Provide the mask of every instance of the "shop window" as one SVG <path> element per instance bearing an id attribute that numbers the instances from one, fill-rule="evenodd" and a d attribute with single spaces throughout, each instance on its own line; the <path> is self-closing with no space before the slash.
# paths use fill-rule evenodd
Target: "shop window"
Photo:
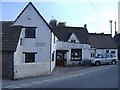
<path id="1" fill-rule="evenodd" d="M 81 61 L 82 59 L 82 49 L 71 49 L 71 61 Z"/>

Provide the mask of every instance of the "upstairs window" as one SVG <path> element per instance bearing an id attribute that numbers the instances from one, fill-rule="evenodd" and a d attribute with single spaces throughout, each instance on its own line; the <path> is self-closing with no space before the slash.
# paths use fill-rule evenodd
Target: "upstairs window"
<path id="1" fill-rule="evenodd" d="M 76 43 L 76 40 L 71 40 L 71 43 Z"/>
<path id="2" fill-rule="evenodd" d="M 25 30 L 25 38 L 35 38 L 36 36 L 36 27 L 26 27 Z"/>

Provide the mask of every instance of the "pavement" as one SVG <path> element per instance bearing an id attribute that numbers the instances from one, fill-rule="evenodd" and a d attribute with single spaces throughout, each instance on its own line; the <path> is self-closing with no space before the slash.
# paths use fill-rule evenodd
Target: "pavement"
<path id="1" fill-rule="evenodd" d="M 67 78 L 75 77 L 79 75 L 82 75 L 86 73 L 92 72 L 96 70 L 102 69 L 110 67 L 110 65 L 105 65 L 97 66 L 87 65 L 85 66 L 76 66 L 60 67 L 55 67 L 55 68 L 52 74 L 50 75 L 43 76 L 33 77 L 25 78 L 17 80 L 2 80 L 2 88 L 24 88 L 38 84 L 38 85 L 41 84 L 48 82 L 56 81 L 57 80 L 61 80 Z"/>
<path id="2" fill-rule="evenodd" d="M 41 81 L 41 82 L 45 80 L 56 78 L 65 76 L 70 75 L 77 72 L 91 67 L 91 65 L 86 65 L 88 66 L 74 66 L 60 67 L 55 67 L 55 68 L 52 73 L 53 74 L 43 76 L 39 76 L 33 77 L 24 78 L 16 80 L 8 80 L 6 79 L 2 80 L 2 85 L 3 89 L 5 87 L 13 86 L 14 84 L 14 82 L 17 86 L 22 83 L 25 82 L 27 83 L 35 81 Z"/>

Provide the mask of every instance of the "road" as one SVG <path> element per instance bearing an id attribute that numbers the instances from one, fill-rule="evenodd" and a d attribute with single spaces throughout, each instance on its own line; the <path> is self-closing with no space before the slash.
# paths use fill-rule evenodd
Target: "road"
<path id="1" fill-rule="evenodd" d="M 35 88 L 117 88 L 118 86 L 118 73 L 117 69 L 118 70 L 117 66 L 113 65 L 115 66 L 111 65 L 113 66 L 105 67 L 104 69 L 100 69 L 88 72 L 89 73 L 75 74 L 72 76 L 74 77 L 70 76 L 72 77 L 68 76 L 67 78 L 64 78 L 53 81 L 42 84 L 35 85 L 30 87 L 30 88 L 34 87 Z"/>
<path id="2" fill-rule="evenodd" d="M 59 73 L 55 72 L 54 75 L 43 77 L 43 79 L 39 78 L 26 79 L 13 81 L 7 82 L 4 83 L 3 87 L 6 88 L 118 88 L 118 64 L 116 65 L 106 65 L 96 66 L 92 66 L 82 69 L 79 70 L 79 66 L 78 68 L 73 68 L 75 67 L 68 68 L 62 72 L 62 75 L 61 72 Z M 57 70 L 59 71 L 61 70 Z"/>

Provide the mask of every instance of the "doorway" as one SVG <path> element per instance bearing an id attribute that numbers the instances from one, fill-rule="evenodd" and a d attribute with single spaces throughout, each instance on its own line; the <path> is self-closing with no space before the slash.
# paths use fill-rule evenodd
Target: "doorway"
<path id="1" fill-rule="evenodd" d="M 64 66 L 65 63 L 67 59 L 66 54 L 67 50 L 57 50 L 56 53 L 56 66 Z"/>

